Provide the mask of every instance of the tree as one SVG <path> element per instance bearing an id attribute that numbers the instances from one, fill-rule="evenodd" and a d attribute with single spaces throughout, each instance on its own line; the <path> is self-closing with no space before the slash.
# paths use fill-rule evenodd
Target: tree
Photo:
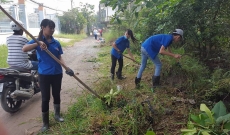
<path id="1" fill-rule="evenodd" d="M 79 8 L 73 8 L 73 9 L 67 12 L 64 12 L 63 16 L 59 16 L 60 21 L 61 25 L 61 31 L 65 33 L 73 33 L 80 34 L 81 31 L 83 31 L 84 26 L 86 22 L 86 19 L 84 17 L 82 11 L 81 13 Z"/>
<path id="2" fill-rule="evenodd" d="M 95 17 L 93 13 L 94 13 L 94 5 L 93 5 L 86 3 L 87 4 L 80 3 L 80 5 L 81 11 L 86 20 L 87 34 L 88 35 L 90 35 L 90 31 L 91 32 L 93 28 L 92 29 L 92 25 L 95 21 Z"/>

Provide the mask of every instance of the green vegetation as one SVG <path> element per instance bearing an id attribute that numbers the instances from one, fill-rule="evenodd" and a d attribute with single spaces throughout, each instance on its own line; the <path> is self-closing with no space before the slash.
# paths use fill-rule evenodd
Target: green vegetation
<path id="1" fill-rule="evenodd" d="M 173 45 L 172 51 L 183 55 L 183 57 L 178 61 L 171 57 L 163 55 L 159 57 L 164 64 L 162 71 L 162 87 L 151 89 L 152 84 L 151 77 L 154 68 L 152 63 L 148 62 L 146 70 L 143 74 L 140 89 L 136 89 L 134 82 L 139 66 L 128 59 L 124 58 L 124 63 L 123 74 L 128 78 L 121 81 L 116 79 L 112 83 L 109 76 L 111 60 L 109 52 L 111 48 L 110 44 L 115 40 L 115 32 L 119 36 L 116 31 L 111 30 L 104 34 L 106 41 L 106 45 L 100 46 L 101 51 L 98 55 L 98 58 L 92 61 L 99 62 L 101 66 L 98 68 L 99 78 L 93 85 L 95 91 L 106 99 L 106 103 L 100 100 L 88 93 L 85 93 L 77 98 L 77 102 L 71 106 L 66 114 L 64 114 L 65 122 L 60 124 L 53 123 L 48 134 L 89 134 L 98 133 L 102 135 L 123 134 L 131 134 L 136 135 L 143 134 L 154 135 L 189 134 L 193 135 L 200 134 L 208 135 L 225 134 L 228 130 L 229 121 L 226 119 L 224 122 L 223 118 L 228 117 L 227 112 L 222 114 L 226 108 L 221 103 L 215 104 L 217 102 L 208 100 L 216 96 L 215 93 L 228 97 L 221 92 L 228 89 L 229 72 L 224 72 L 224 70 L 216 70 L 211 75 L 207 65 L 206 67 L 199 59 L 186 51 L 184 47 L 177 44 Z M 135 45 L 131 44 L 131 50 L 135 53 L 134 47 L 140 48 L 140 45 Z M 138 53 L 134 56 L 139 62 L 140 60 Z M 199 115 L 198 104 L 201 104 L 201 112 Z M 216 108 L 208 111 L 208 107 Z M 123 36 L 123 31 L 119 33 Z M 218 118 L 219 123 L 216 123 Z"/>
<path id="2" fill-rule="evenodd" d="M 209 134 L 216 135 L 226 135 L 229 133 L 230 129 L 230 113 L 227 113 L 227 111 L 226 107 L 222 101 L 216 103 L 212 110 L 208 110 L 210 109 L 204 104 L 201 104 L 200 107 L 200 111 L 202 111 L 200 114 L 196 115 L 191 114 L 190 116 L 190 120 L 188 121 L 187 128 L 189 129 L 183 129 L 181 130 L 183 134 L 184 135 L 190 134 L 192 135 L 196 134 L 211 135 Z"/>
<path id="3" fill-rule="evenodd" d="M 60 38 L 73 39 L 78 41 L 82 40 L 82 39 L 87 37 L 86 34 L 67 34 L 62 33 L 58 34 L 55 34 L 54 37 L 56 38 Z"/>
<path id="4" fill-rule="evenodd" d="M 62 32 L 67 33 L 71 33 L 71 34 L 75 33 L 77 34 L 84 33 L 83 28 L 84 30 L 84 26 L 86 26 L 86 30 L 87 30 L 86 34 L 89 35 L 93 28 L 92 27 L 93 22 L 95 22 L 95 18 L 93 12 L 94 14 L 94 5 L 91 5 L 87 3 L 86 4 L 80 3 L 80 7 L 78 7 L 74 8 L 67 12 L 63 12 L 65 13 L 61 16 L 59 16 L 60 22 L 62 26 L 61 29 Z"/>
<path id="5" fill-rule="evenodd" d="M 0 53 L 1 51 L 0 60 L 0 68 L 4 68 L 8 67 L 7 60 L 7 56 L 8 52 L 7 47 L 6 45 L 0 45 Z"/>
<path id="6" fill-rule="evenodd" d="M 61 33 L 61 34 L 54 35 L 55 38 L 64 38 L 64 40 L 60 39 L 57 40 L 60 42 L 60 43 L 62 47 L 73 46 L 75 42 L 77 42 L 83 39 L 84 38 L 88 37 L 87 36 L 86 34 L 65 34 Z M 65 41 L 66 40 L 68 41 Z"/>

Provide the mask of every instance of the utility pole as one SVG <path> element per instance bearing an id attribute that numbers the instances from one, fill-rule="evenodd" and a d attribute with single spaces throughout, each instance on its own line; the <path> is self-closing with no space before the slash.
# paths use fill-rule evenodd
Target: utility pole
<path id="1" fill-rule="evenodd" d="M 73 8 L 73 0 L 71 0 L 71 11 Z"/>

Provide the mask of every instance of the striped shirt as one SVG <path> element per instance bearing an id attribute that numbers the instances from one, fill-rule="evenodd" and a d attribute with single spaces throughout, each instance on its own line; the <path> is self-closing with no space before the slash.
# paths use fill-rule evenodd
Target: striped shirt
<path id="1" fill-rule="evenodd" d="M 23 47 L 28 41 L 26 37 L 19 35 L 12 35 L 8 37 L 7 36 L 7 41 L 6 41 L 8 49 L 8 53 L 7 62 L 9 65 L 9 66 L 13 67 L 14 66 L 28 69 L 32 68 L 33 64 L 29 61 L 27 52 L 23 52 L 22 49 Z"/>

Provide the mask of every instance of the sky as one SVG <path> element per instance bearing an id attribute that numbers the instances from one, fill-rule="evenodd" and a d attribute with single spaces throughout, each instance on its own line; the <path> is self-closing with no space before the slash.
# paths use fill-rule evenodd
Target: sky
<path id="1" fill-rule="evenodd" d="M 43 3 L 46 6 L 56 9 L 66 11 L 68 11 L 68 9 L 71 9 L 71 0 L 33 0 L 39 3 Z M 73 7 L 79 7 L 79 3 L 81 2 L 85 4 L 86 3 L 93 5 L 94 5 L 95 14 L 99 9 L 98 10 L 99 1 L 101 0 L 73 0 Z M 32 8 L 27 10 L 31 10 L 33 8 L 38 7 L 38 6 L 29 0 L 27 0 L 25 1 L 29 4 L 27 4 L 27 8 Z M 52 13 L 57 11 L 51 11 L 53 10 L 46 9 L 47 14 L 48 13 Z M 19 0 L 14 0 L 14 3 L 17 3 L 18 1 Z"/>

